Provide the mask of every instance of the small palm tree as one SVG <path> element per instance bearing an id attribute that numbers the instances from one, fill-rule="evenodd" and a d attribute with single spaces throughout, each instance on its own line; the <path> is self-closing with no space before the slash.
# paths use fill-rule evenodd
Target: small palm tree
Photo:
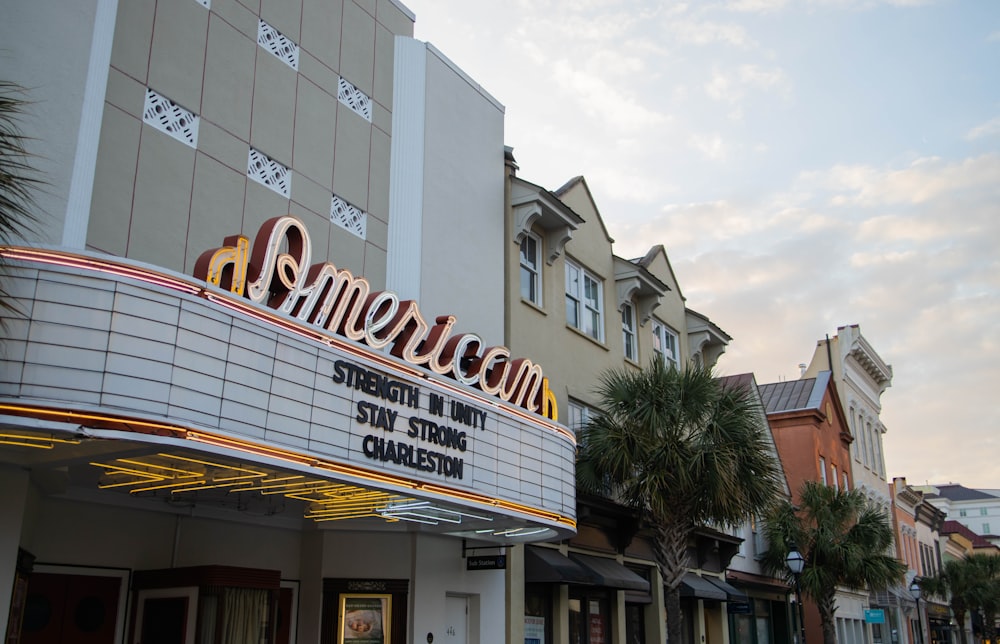
<path id="1" fill-rule="evenodd" d="M 806 560 L 799 582 L 802 593 L 814 601 L 820 614 L 824 644 L 836 644 L 835 617 L 837 588 L 882 590 L 902 581 L 907 568 L 888 553 L 893 541 L 893 532 L 885 513 L 867 502 L 860 490 L 841 490 L 813 481 L 806 481 L 801 490 L 799 507 L 786 502 L 779 505 L 765 520 L 764 532 L 770 547 L 763 555 L 762 564 L 772 575 L 789 577 L 785 559 L 793 543 Z"/>
<path id="2" fill-rule="evenodd" d="M 992 626 L 1000 600 L 996 595 L 1000 590 L 1000 586 L 997 582 L 1000 577 L 1000 558 L 980 553 L 973 553 L 962 559 L 947 560 L 937 575 L 922 578 L 919 582 L 922 590 L 928 594 L 948 601 L 955 618 L 959 625 L 960 640 L 961 644 L 966 644 L 967 638 L 965 627 L 967 613 L 973 610 L 983 609 L 984 614 L 991 613 L 988 627 L 992 630 Z"/>
<path id="3" fill-rule="evenodd" d="M 36 222 L 34 192 L 42 184 L 31 164 L 32 157 L 26 148 L 26 139 L 20 132 L 18 121 L 28 103 L 23 88 L 11 82 L 0 80 L 0 247 L 6 246 L 30 232 Z M 12 310 L 7 291 L 0 281 L 0 309 Z M 0 254 L 0 278 L 7 272 L 4 257 Z"/>
<path id="4" fill-rule="evenodd" d="M 602 401 L 599 412 L 581 432 L 577 468 L 579 490 L 599 494 L 641 510 L 656 536 L 656 559 L 667 589 L 666 603 L 668 636 L 670 642 L 681 642 L 679 585 L 689 566 L 687 548 L 695 529 L 706 524 L 737 525 L 769 509 L 779 493 L 778 467 L 768 446 L 766 416 L 749 388 L 725 386 L 708 370 L 694 366 L 682 372 L 655 359 L 645 370 L 611 370 L 602 376 L 598 391 Z"/>

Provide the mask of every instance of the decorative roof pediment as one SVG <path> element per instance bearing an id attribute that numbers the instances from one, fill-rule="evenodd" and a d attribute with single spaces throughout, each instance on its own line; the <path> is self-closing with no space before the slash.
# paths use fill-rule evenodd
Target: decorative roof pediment
<path id="1" fill-rule="evenodd" d="M 639 325 L 643 326 L 651 319 L 653 310 L 660 305 L 662 296 L 670 290 L 667 286 L 650 273 L 644 268 L 630 261 L 616 256 L 614 260 L 616 292 L 619 311 L 627 302 L 636 301 Z"/>
<path id="2" fill-rule="evenodd" d="M 690 354 L 692 359 L 701 356 L 706 366 L 713 367 L 724 352 L 732 338 L 707 317 L 691 309 L 685 309 L 685 313 Z"/>
<path id="3" fill-rule="evenodd" d="M 891 384 L 893 374 L 892 367 L 885 362 L 863 336 L 858 335 L 851 344 L 849 354 L 858 364 L 864 372 L 875 384 L 878 388 L 879 394 L 883 393 Z"/>
<path id="4" fill-rule="evenodd" d="M 550 266 L 561 253 L 575 232 L 584 221 L 582 217 L 563 203 L 552 193 L 540 187 L 518 178 L 513 178 L 511 203 L 513 211 L 513 223 L 512 238 L 515 243 L 520 244 L 523 238 L 535 227 L 544 231 L 546 252 L 545 259 Z"/>

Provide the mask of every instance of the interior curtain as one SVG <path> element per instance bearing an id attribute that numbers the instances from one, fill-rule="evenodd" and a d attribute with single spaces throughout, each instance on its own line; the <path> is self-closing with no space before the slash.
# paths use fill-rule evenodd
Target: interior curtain
<path id="1" fill-rule="evenodd" d="M 269 594 L 267 590 L 258 589 L 226 588 L 224 592 L 224 612 L 223 621 L 222 644 L 265 644 L 269 641 L 267 625 L 268 621 Z"/>

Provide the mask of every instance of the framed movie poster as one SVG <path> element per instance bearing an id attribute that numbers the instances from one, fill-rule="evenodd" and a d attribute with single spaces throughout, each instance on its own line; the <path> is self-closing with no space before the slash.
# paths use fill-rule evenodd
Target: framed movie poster
<path id="1" fill-rule="evenodd" d="M 392 596 L 388 594 L 342 594 L 340 596 L 339 618 L 340 628 L 338 644 L 388 644 L 390 640 L 390 621 Z"/>

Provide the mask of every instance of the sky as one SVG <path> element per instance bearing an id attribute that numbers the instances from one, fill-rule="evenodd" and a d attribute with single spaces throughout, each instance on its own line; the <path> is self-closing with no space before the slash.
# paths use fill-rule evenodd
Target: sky
<path id="1" fill-rule="evenodd" d="M 881 398 L 887 473 L 914 484 L 956 482 L 972 488 L 1000 488 L 1000 194 L 1000 2 L 993 0 L 714 0 L 695 2 L 604 0 L 402 0 L 416 14 L 415 37 L 433 44 L 505 106 L 505 144 L 512 146 L 521 177 L 553 191 L 574 176 L 584 175 L 620 257 L 640 257 L 657 242 L 665 246 L 688 307 L 708 316 L 734 339 L 716 369 L 722 374 L 754 372 L 760 384 L 799 378 L 799 364 L 811 360 L 816 341 L 854 323 L 894 372 L 892 385 Z"/>

